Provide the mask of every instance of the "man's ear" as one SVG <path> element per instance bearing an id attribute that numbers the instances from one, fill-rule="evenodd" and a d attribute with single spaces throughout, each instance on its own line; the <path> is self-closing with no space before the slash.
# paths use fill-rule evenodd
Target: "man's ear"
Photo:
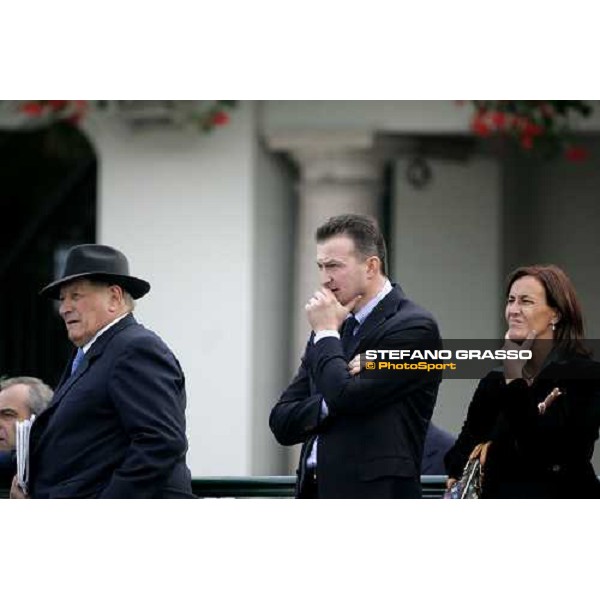
<path id="1" fill-rule="evenodd" d="M 378 256 L 371 256 L 365 261 L 367 266 L 367 276 L 370 278 L 374 277 L 381 272 L 381 262 Z"/>
<path id="2" fill-rule="evenodd" d="M 124 300 L 124 295 L 123 290 L 120 286 L 116 285 L 110 285 L 109 288 L 110 299 L 109 308 L 110 312 L 116 312 L 121 306 Z"/>

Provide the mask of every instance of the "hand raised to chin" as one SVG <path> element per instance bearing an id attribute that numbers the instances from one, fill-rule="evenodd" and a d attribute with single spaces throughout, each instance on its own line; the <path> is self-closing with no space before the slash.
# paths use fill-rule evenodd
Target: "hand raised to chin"
<path id="1" fill-rule="evenodd" d="M 314 332 L 325 330 L 338 330 L 349 313 L 352 312 L 362 296 L 358 295 L 345 305 L 341 304 L 329 289 L 322 287 L 311 298 L 305 306 L 308 320 Z"/>
<path id="2" fill-rule="evenodd" d="M 523 378 L 523 369 L 528 359 L 506 359 L 504 362 L 504 374 L 506 383 L 509 383 L 515 379 Z M 511 340 L 507 331 L 505 338 L 504 350 L 530 350 L 536 338 L 537 332 L 533 330 L 528 332 L 526 337 L 522 343 Z"/>

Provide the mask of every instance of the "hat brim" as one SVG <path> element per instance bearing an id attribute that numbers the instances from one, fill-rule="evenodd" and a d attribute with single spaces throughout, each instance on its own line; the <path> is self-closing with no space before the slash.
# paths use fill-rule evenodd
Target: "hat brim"
<path id="1" fill-rule="evenodd" d="M 144 280 L 131 276 L 113 274 L 109 273 L 95 272 L 80 273 L 57 280 L 44 287 L 39 293 L 40 296 L 53 299 L 59 299 L 60 291 L 61 287 L 78 279 L 88 279 L 94 281 L 100 281 L 120 286 L 126 291 L 135 299 L 143 297 L 150 289 L 150 283 Z"/>

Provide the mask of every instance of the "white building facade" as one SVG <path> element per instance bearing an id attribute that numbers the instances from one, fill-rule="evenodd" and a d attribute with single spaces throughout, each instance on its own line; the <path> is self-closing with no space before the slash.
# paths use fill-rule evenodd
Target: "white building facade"
<path id="1" fill-rule="evenodd" d="M 137 305 L 136 316 L 165 339 L 181 361 L 187 377 L 189 464 L 194 476 L 286 474 L 292 472 L 293 456 L 275 442 L 268 427 L 269 410 L 295 371 L 308 331 L 302 308 L 316 284 L 314 229 L 329 216 L 349 211 L 377 215 L 388 234 L 392 278 L 400 283 L 407 294 L 435 314 L 444 338 L 503 338 L 503 283 L 508 271 L 519 264 L 556 262 L 566 269 L 580 292 L 591 335 L 599 335 L 600 287 L 596 273 L 600 252 L 593 241 L 600 222 L 598 158 L 582 165 L 530 162 L 520 158 L 502 159 L 470 142 L 470 109 L 449 102 L 285 102 L 241 102 L 231 114 L 231 123 L 206 136 L 193 129 L 162 128 L 134 130 L 113 114 L 92 113 L 83 125 L 99 159 L 98 220 L 97 242 L 117 246 L 128 255 L 134 273 L 152 282 L 152 292 Z M 434 418 L 437 424 L 458 434 L 475 381 L 445 381 L 441 387 Z M 424 158 L 432 176 L 420 185 L 406 175 L 416 156 Z M 600 150 L 595 134 L 589 134 L 592 146 Z M 593 121 L 585 126 L 590 133 L 599 129 Z"/>

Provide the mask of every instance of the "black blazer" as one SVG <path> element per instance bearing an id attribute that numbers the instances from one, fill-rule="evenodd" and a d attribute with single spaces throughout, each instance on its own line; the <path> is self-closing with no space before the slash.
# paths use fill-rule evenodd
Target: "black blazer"
<path id="1" fill-rule="evenodd" d="M 445 456 L 456 441 L 456 437 L 450 433 L 438 427 L 432 422 L 430 422 L 425 441 L 423 458 L 421 466 L 421 475 L 447 475 L 444 460 Z"/>
<path id="2" fill-rule="evenodd" d="M 16 456 L 14 451 L 0 451 L 0 487 L 9 488 L 11 487 L 13 477 L 16 473 Z"/>
<path id="3" fill-rule="evenodd" d="M 561 498 L 600 497 L 600 486 L 594 472 L 591 461 L 600 423 L 600 364 L 587 358 L 557 357 L 549 360 L 530 387 L 520 378 L 507 385 L 501 369 L 492 371 L 480 381 L 470 404 L 465 422 L 456 443 L 445 457 L 449 477 L 459 478 L 470 453 L 477 443 L 491 441 L 484 470 L 482 497 L 501 498 Z M 541 416 L 537 407 L 556 386 L 563 392 Z"/>
<path id="4" fill-rule="evenodd" d="M 400 378 L 369 379 L 360 374 L 352 378 L 347 371 L 348 360 L 368 349 L 411 349 L 426 342 L 428 348 L 442 347 L 437 325 L 429 313 L 405 297 L 399 286 L 394 285 L 392 290 L 375 308 L 359 329 L 346 356 L 339 339 L 329 336 L 314 344 L 312 333 L 297 374 L 272 410 L 269 423 L 276 438 L 283 445 L 303 444 L 298 475 L 297 495 L 301 495 L 306 458 L 316 435 L 318 435 L 318 479 L 319 497 L 328 498 L 392 497 L 394 493 L 394 478 L 408 478 L 418 484 L 426 430 L 434 408 L 440 376 Z M 324 419 L 320 415 L 321 400 L 324 396 L 330 413 Z"/>
<path id="5" fill-rule="evenodd" d="M 184 413 L 186 401 L 184 375 L 176 358 L 159 337 L 136 322 L 132 315 L 128 315 L 104 333 L 94 342 L 76 373 L 70 377 L 70 362 L 49 406 L 35 421 L 30 432 L 30 495 L 35 498 L 147 498 L 192 497 L 190 472 L 185 463 L 187 444 Z"/>

